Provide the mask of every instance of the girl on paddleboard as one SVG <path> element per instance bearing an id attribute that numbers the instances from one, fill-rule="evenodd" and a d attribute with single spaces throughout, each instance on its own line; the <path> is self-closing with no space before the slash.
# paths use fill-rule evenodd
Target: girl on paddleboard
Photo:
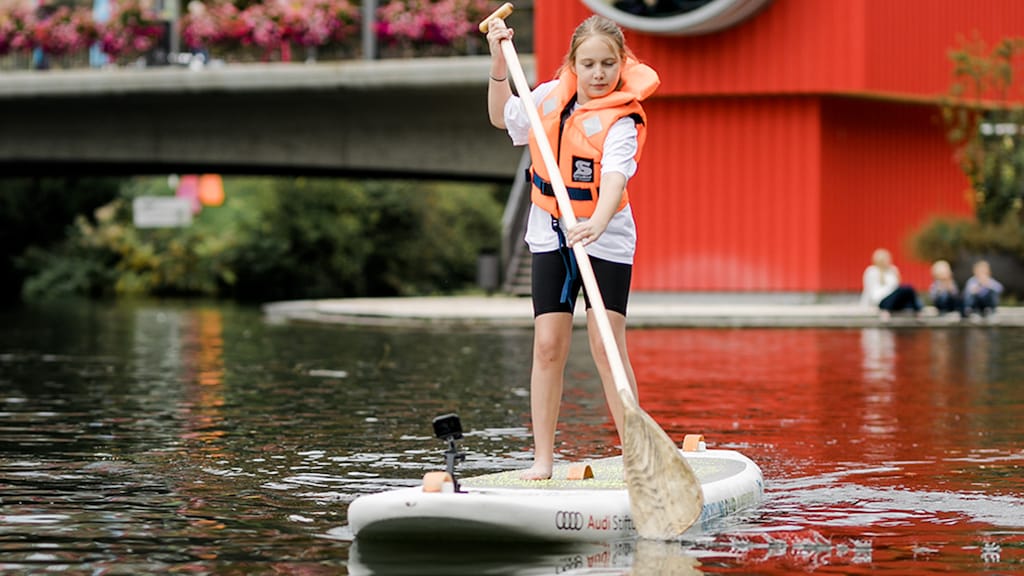
<path id="1" fill-rule="evenodd" d="M 581 23 L 572 35 L 569 50 L 556 78 L 540 85 L 531 91 L 544 127 L 544 134 L 534 134 L 520 98 L 513 95 L 499 42 L 512 39 L 513 31 L 500 19 L 492 20 L 487 33 L 491 57 L 488 103 L 489 119 L 495 127 L 507 130 L 514 145 L 530 145 L 533 163 L 528 176 L 531 186 L 531 205 L 525 239 L 532 253 L 532 296 L 535 330 L 531 379 L 531 410 L 534 445 L 534 464 L 522 474 L 525 479 L 549 479 L 554 461 L 554 441 L 573 326 L 573 311 L 582 285 L 571 246 L 582 242 L 590 258 L 634 397 L 636 393 L 635 377 L 626 352 L 626 317 L 636 239 L 636 229 L 626 185 L 635 174 L 646 137 L 647 118 L 640 103 L 655 91 L 659 83 L 656 71 L 638 61 L 626 45 L 622 30 L 609 19 L 595 15 Z M 589 299 L 584 291 L 590 347 L 619 436 L 623 438 L 623 410 Z M 568 231 L 559 222 L 560 213 L 549 177 L 535 138 L 546 138 L 555 154 L 578 224 Z"/>

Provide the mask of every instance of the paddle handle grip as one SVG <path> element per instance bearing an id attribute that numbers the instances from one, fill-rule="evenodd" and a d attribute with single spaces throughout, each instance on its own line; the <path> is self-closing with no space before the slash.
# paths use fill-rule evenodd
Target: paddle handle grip
<path id="1" fill-rule="evenodd" d="M 513 3 L 507 2 L 500 7 L 482 21 L 479 25 L 479 32 L 486 34 L 492 21 L 496 19 L 504 19 L 510 15 L 513 11 Z"/>

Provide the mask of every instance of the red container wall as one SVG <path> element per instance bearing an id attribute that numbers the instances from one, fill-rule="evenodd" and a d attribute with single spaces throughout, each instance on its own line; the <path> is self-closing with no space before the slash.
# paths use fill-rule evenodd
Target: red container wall
<path id="1" fill-rule="evenodd" d="M 655 36 L 627 31 L 628 43 L 641 59 L 655 67 L 661 75 L 663 83 L 658 95 L 691 94 L 811 92 L 860 88 L 863 69 L 863 40 L 861 0 L 826 1 L 814 0 L 777 0 L 752 18 L 733 28 L 713 34 L 692 37 L 682 36 Z M 550 77 L 564 58 L 574 26 L 591 14 L 580 2 L 538 2 L 535 9 L 538 78 Z"/>
<path id="2" fill-rule="evenodd" d="M 579 23 L 593 13 L 577 0 L 568 1 L 562 0 L 540 0 L 534 2 L 534 48 L 538 82 L 552 78 L 567 53 L 572 33 Z"/>
<path id="3" fill-rule="evenodd" d="M 1005 37 L 1024 36 L 1024 3 L 1020 0 L 868 0 L 865 4 L 866 40 L 864 44 L 866 65 L 865 88 L 871 91 L 926 94 L 946 93 L 949 85 L 953 66 L 947 55 L 950 50 L 960 46 L 960 39 L 980 38 L 990 46 Z"/>
<path id="4" fill-rule="evenodd" d="M 1024 1 L 1012 0 L 775 0 L 754 16 L 732 28 L 702 36 L 657 36 L 627 31 L 628 42 L 641 59 L 654 65 L 664 80 L 658 95 L 691 94 L 824 92 L 884 92 L 932 96 L 946 91 L 952 70 L 947 52 L 958 45 L 958 38 L 977 34 L 991 44 L 1005 36 L 1024 34 Z M 536 47 L 539 78 L 551 77 L 567 51 L 570 35 L 577 24 L 592 13 L 580 2 L 537 2 L 535 7 Z"/>
<path id="5" fill-rule="evenodd" d="M 910 247 L 911 233 L 935 214 L 971 214 L 966 194 L 968 182 L 956 164 L 951 146 L 946 143 L 938 110 L 931 107 L 830 97 L 822 102 L 821 200 L 822 208 L 822 290 L 840 291 L 859 286 L 862 273 L 876 247 L 889 248 L 905 280 L 922 290 L 930 284 L 929 263 L 915 260 Z"/>
<path id="6" fill-rule="evenodd" d="M 750 19 L 732 28 L 708 35 L 671 37 L 631 34 L 627 40 L 640 58 L 652 64 L 661 74 L 663 82 L 660 94 L 724 94 L 847 91 L 859 88 L 863 80 L 863 21 L 860 0 L 827 1 L 815 0 L 776 0 Z"/>
<path id="7" fill-rule="evenodd" d="M 966 182 L 954 163 L 933 105 L 891 102 L 872 95 L 887 94 L 921 102 L 945 92 L 952 76 L 948 51 L 975 32 L 990 44 L 1005 36 L 1024 35 L 1024 0 L 776 0 L 752 18 L 728 30 L 696 37 L 656 36 L 626 31 L 631 48 L 662 75 L 662 88 L 645 104 L 651 121 L 648 143 L 638 176 L 629 185 L 640 233 L 634 280 L 636 290 L 860 291 L 861 274 L 874 247 L 888 246 L 907 280 L 921 288 L 927 285 L 927 263 L 912 261 L 907 242 L 910 234 L 933 214 L 967 214 Z M 551 77 L 565 56 L 572 30 L 591 13 L 581 2 L 546 1 L 535 4 L 535 45 L 539 80 Z"/>
<path id="8" fill-rule="evenodd" d="M 637 176 L 630 182 L 630 194 L 640 236 L 634 272 L 634 287 L 639 290 L 813 290 L 819 277 L 818 258 L 818 112 L 814 99 L 782 97 L 727 98 L 659 99 L 646 106 L 650 126 L 646 149 Z"/>

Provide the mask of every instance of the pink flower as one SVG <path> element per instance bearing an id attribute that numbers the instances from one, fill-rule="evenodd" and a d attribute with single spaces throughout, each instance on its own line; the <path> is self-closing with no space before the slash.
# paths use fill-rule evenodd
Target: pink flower
<path id="1" fill-rule="evenodd" d="M 101 49 L 113 58 L 133 58 L 148 52 L 163 35 L 164 31 L 158 13 L 144 0 L 112 0 L 112 11 L 109 21 L 99 26 L 99 37 Z"/>
<path id="2" fill-rule="evenodd" d="M 194 0 L 189 5 L 189 14 L 184 18 L 182 32 L 184 44 L 192 49 L 256 45 L 270 52 L 290 43 L 306 46 L 319 46 L 345 40 L 358 30 L 360 8 L 349 0 L 267 0 L 262 3 L 252 4 L 240 12 L 231 3 L 221 0 L 207 5 Z"/>
<path id="3" fill-rule="evenodd" d="M 190 49 L 232 48 L 257 45 L 267 52 L 286 49 L 287 45 L 318 46 L 347 41 L 359 31 L 361 9 L 356 0 L 263 0 L 240 10 L 229 0 L 192 0 L 181 23 L 182 43 Z M 0 55 L 40 48 L 53 56 L 82 51 L 97 40 L 105 52 L 115 58 L 132 58 L 151 50 L 164 32 L 164 26 L 149 0 L 113 0 L 111 20 L 103 24 L 96 24 L 86 6 L 46 5 L 37 8 L 36 0 L 0 0 Z M 458 45 L 474 34 L 476 23 L 490 12 L 493 2 L 489 0 L 383 0 L 378 12 L 377 35 L 386 42 L 413 46 Z"/>
<path id="4" fill-rule="evenodd" d="M 378 9 L 377 16 L 379 20 L 377 32 L 384 41 L 449 45 L 463 40 L 475 31 L 476 24 L 490 13 L 490 2 L 483 0 L 391 0 Z"/>
<path id="5" fill-rule="evenodd" d="M 31 43 L 32 31 L 35 25 L 35 17 L 33 9 L 28 6 L 23 2 L 13 2 L 9 0 L 0 0 L 0 56 L 13 52 L 24 52 L 31 49 Z"/>
<path id="6" fill-rule="evenodd" d="M 241 19 L 246 25 L 249 31 L 249 37 L 243 40 L 243 44 L 249 43 L 267 49 L 273 49 L 279 47 L 282 43 L 283 34 L 278 21 L 278 15 L 265 5 L 255 3 L 241 13 Z"/>
<path id="7" fill-rule="evenodd" d="M 50 7 L 42 6 L 37 13 L 35 24 L 31 33 L 31 46 L 40 48 L 49 55 L 62 55 L 83 50 L 96 39 L 97 32 L 89 9 L 82 7 L 73 8 L 66 6 Z"/>

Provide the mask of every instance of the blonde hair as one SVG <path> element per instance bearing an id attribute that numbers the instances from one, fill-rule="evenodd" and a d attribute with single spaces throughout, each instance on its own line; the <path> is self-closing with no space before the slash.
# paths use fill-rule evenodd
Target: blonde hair
<path id="1" fill-rule="evenodd" d="M 614 21 L 599 15 L 592 15 L 578 25 L 571 38 L 569 50 L 559 71 L 566 68 L 571 69 L 575 62 L 577 50 L 583 42 L 592 37 L 599 37 L 605 41 L 619 57 L 620 61 L 624 62 L 627 58 L 635 58 L 631 51 L 626 44 L 622 29 Z"/>
<path id="2" fill-rule="evenodd" d="M 887 249 L 879 248 L 874 251 L 872 258 L 872 264 L 881 268 L 886 268 L 892 264 L 892 258 L 890 253 Z"/>
<path id="3" fill-rule="evenodd" d="M 933 263 L 931 270 L 932 276 L 936 278 L 942 277 L 943 278 L 950 277 L 952 273 L 951 267 L 948 261 L 944 260 L 938 260 Z"/>

